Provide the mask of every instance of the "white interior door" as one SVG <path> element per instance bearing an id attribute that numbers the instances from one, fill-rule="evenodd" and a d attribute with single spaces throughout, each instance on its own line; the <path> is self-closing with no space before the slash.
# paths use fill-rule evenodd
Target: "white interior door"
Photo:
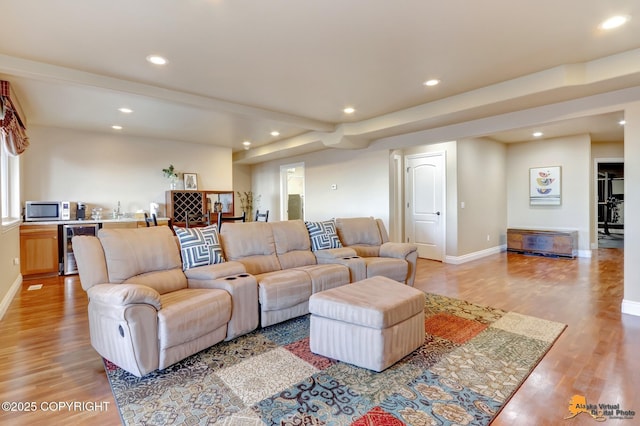
<path id="1" fill-rule="evenodd" d="M 444 187 L 445 181 L 444 153 L 406 156 L 405 160 L 406 174 L 406 222 L 405 232 L 408 242 L 418 245 L 418 257 L 442 261 L 444 259 L 445 223 L 444 199 L 445 193 Z"/>

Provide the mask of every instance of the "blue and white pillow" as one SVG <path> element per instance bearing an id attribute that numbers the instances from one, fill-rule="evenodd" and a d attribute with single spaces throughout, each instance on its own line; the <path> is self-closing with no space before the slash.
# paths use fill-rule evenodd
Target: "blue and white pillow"
<path id="1" fill-rule="evenodd" d="M 183 266 L 183 271 L 194 267 L 220 263 L 225 262 L 223 252 L 221 247 L 216 225 L 213 225 L 201 228 L 187 228 L 173 227 L 179 240 L 181 251 Z"/>
<path id="2" fill-rule="evenodd" d="M 342 245 L 337 234 L 335 223 L 332 219 L 328 221 L 316 222 L 305 222 L 308 231 L 310 236 L 312 252 L 325 249 L 338 248 L 342 247 Z"/>

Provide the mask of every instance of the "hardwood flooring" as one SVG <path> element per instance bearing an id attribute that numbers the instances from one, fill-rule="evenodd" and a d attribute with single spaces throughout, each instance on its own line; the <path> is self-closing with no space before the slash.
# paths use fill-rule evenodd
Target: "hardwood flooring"
<path id="1" fill-rule="evenodd" d="M 492 424 L 495 425 L 593 425 L 596 421 L 583 414 L 567 421 L 569 399 L 574 395 L 584 395 L 590 404 L 620 404 L 620 408 L 638 412 L 633 420 L 607 419 L 606 425 L 628 425 L 640 423 L 640 330 L 640 318 L 621 314 L 620 309 L 623 293 L 623 257 L 621 249 L 598 249 L 591 259 L 553 259 L 501 253 L 461 265 L 451 265 L 419 259 L 416 288 L 506 310 L 565 323 L 568 327 Z M 90 346 L 86 308 L 87 298 L 76 277 L 58 277 L 48 279 L 26 280 L 0 324 L 0 402 L 35 403 L 36 412 L 0 412 L 0 424 L 23 425 L 55 425 L 82 424 L 119 425 L 120 418 L 99 357 Z M 28 291 L 29 285 L 44 283 L 42 290 Z M 58 402 L 77 402 L 70 409 Z"/>

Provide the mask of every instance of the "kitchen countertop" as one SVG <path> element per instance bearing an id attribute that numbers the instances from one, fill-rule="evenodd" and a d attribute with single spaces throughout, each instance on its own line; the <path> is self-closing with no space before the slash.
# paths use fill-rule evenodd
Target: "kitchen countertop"
<path id="1" fill-rule="evenodd" d="M 144 222 L 144 218 L 139 219 L 127 217 L 116 219 L 108 218 L 97 220 L 90 219 L 84 220 L 68 220 L 46 221 L 36 221 L 22 222 L 21 225 L 25 226 L 36 225 L 56 225 L 79 224 L 84 224 L 107 223 L 123 223 L 140 222 Z M 169 218 L 158 217 L 157 220 L 160 221 L 165 221 Z"/>

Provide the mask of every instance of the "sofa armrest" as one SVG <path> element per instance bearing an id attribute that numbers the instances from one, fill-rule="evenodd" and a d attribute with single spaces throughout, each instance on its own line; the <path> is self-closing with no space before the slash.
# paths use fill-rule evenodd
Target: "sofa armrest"
<path id="1" fill-rule="evenodd" d="M 364 259 L 359 256 L 353 248 L 342 247 L 342 248 L 319 250 L 314 252 L 318 264 L 340 264 L 348 267 L 350 274 L 350 282 L 355 282 L 366 278 L 366 263 Z"/>
<path id="2" fill-rule="evenodd" d="M 228 262 L 196 267 L 184 270 L 184 273 L 188 280 L 202 281 L 213 280 L 233 275 L 241 274 L 246 272 L 246 268 L 242 263 L 235 261 L 228 261 Z"/>
<path id="3" fill-rule="evenodd" d="M 413 244 L 407 243 L 398 243 L 389 242 L 383 243 L 380 247 L 380 257 L 388 257 L 404 259 L 412 253 L 417 251 L 417 246 Z"/>
<path id="4" fill-rule="evenodd" d="M 326 249 L 322 250 L 318 250 L 313 252 L 315 256 L 318 263 L 336 263 L 342 259 L 357 256 L 356 251 L 351 248 L 345 247 L 340 248 Z"/>
<path id="5" fill-rule="evenodd" d="M 258 327 L 259 319 L 258 287 L 256 278 L 252 275 L 243 272 L 238 274 L 214 279 L 189 279 L 188 284 L 190 288 L 195 288 L 218 289 L 226 291 L 231 297 L 232 304 L 231 317 L 227 325 L 227 334 L 225 340 L 229 340 L 252 331 Z"/>
<path id="6" fill-rule="evenodd" d="M 133 304 L 145 304 L 152 305 L 156 310 L 160 310 L 162 306 L 159 293 L 155 290 L 147 286 L 136 284 L 97 284 L 87 290 L 87 293 L 90 300 L 106 305 L 119 306 L 123 306 Z"/>

